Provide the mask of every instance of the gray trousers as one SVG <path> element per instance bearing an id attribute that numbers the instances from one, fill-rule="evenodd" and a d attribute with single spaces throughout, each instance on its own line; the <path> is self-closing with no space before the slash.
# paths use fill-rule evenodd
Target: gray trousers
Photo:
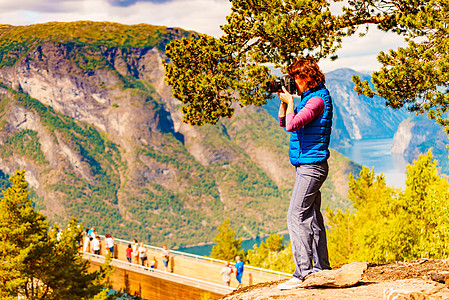
<path id="1" fill-rule="evenodd" d="M 328 175 L 328 166 L 327 161 L 321 163 L 302 165 L 296 168 L 296 179 L 287 216 L 287 221 L 294 259 L 296 266 L 293 276 L 300 279 L 304 279 L 310 273 L 330 268 L 328 257 L 327 243 L 323 217 L 320 211 L 321 201 L 321 194 L 319 190 Z"/>

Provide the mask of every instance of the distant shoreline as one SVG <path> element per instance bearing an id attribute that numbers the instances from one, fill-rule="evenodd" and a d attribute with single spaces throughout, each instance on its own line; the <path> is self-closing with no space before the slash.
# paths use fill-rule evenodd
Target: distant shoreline
<path id="1" fill-rule="evenodd" d="M 183 246 L 178 246 L 171 249 L 176 250 L 182 248 L 189 248 L 205 246 L 210 245 L 214 245 L 214 242 L 200 242 L 200 243 Z M 242 241 L 255 240 L 259 238 L 259 239 L 263 239 L 268 237 L 272 234 L 268 235 L 258 236 L 257 237 L 251 238 L 242 238 Z M 284 235 L 288 234 L 288 230 L 284 230 L 276 233 L 274 233 L 280 235 Z"/>

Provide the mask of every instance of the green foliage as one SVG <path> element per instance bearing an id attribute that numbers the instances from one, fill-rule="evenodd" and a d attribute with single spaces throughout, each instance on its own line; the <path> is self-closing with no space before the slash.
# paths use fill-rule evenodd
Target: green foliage
<path id="1" fill-rule="evenodd" d="M 0 45 L 0 68 L 13 65 L 21 58 L 31 51 L 46 43 L 54 43 L 66 45 L 71 49 L 76 48 L 83 51 L 72 51 L 71 54 L 78 66 L 85 70 L 91 70 L 100 67 L 107 67 L 106 61 L 97 57 L 94 53 L 100 51 L 104 51 L 111 48 L 142 48 L 155 47 L 161 51 L 164 51 L 166 46 L 171 39 L 187 36 L 192 33 L 183 30 L 149 25 L 145 24 L 131 25 L 124 25 L 116 23 L 106 22 L 79 21 L 67 23 L 54 22 L 27 26 L 20 26 L 0 25 L 0 38 L 3 42 Z"/>
<path id="2" fill-rule="evenodd" d="M 419 159 L 407 167 L 407 173 L 406 188 L 403 192 L 387 187 L 382 176 L 375 176 L 373 172 L 364 167 L 357 179 L 351 176 L 349 186 L 349 197 L 354 202 L 355 213 L 337 211 L 336 214 L 328 209 L 327 215 L 329 227 L 328 237 L 330 258 L 332 265 L 354 261 L 373 261 L 379 263 L 385 263 L 404 260 L 411 260 L 424 257 L 433 258 L 445 258 L 449 253 L 449 248 L 446 242 L 449 234 L 449 225 L 447 215 L 448 191 L 449 182 L 438 175 L 430 150 L 426 155 L 421 155 Z"/>
<path id="3" fill-rule="evenodd" d="M 166 54 L 171 60 L 173 64 L 165 63 L 167 84 L 171 85 L 174 96 L 185 104 L 181 109 L 184 115 L 183 121 L 193 125 L 216 124 L 221 117 L 231 117 L 234 110 L 231 106 L 235 99 L 235 91 L 239 90 L 242 103 L 253 103 L 266 104 L 265 99 L 268 95 L 265 91 L 265 82 L 269 73 L 267 67 L 262 67 L 255 64 L 248 65 L 246 69 L 240 68 L 239 59 L 232 54 L 238 51 L 236 47 L 206 35 L 200 35 L 171 42 L 167 47 Z M 241 79 L 252 77 L 252 81 L 245 81 Z"/>
<path id="4" fill-rule="evenodd" d="M 335 214 L 329 207 L 326 207 L 327 224 L 331 232 L 327 234 L 329 256 L 331 265 L 352 262 L 358 259 L 355 257 L 356 247 L 354 240 L 354 232 L 355 225 L 354 223 L 355 215 L 347 210 L 344 212 L 337 210 Z"/>
<path id="5" fill-rule="evenodd" d="M 250 265 L 267 269 L 278 271 L 291 273 L 294 272 L 295 265 L 292 253 L 292 248 L 290 243 L 286 248 L 283 244 L 283 236 L 272 234 L 267 238 L 265 243 L 263 242 L 258 246 L 254 244 L 253 249 L 247 251 L 246 259 Z"/>
<path id="6" fill-rule="evenodd" d="M 6 157 L 10 156 L 14 153 L 20 154 L 20 155 L 31 158 L 33 160 L 39 165 L 49 164 L 48 163 L 41 149 L 41 145 L 39 141 L 38 133 L 35 131 L 29 129 L 25 129 L 16 133 L 11 137 L 6 140 L 4 144 L 0 148 L 0 154 L 2 157 Z"/>
<path id="7" fill-rule="evenodd" d="M 438 167 L 441 168 L 441 173 L 449 175 L 449 145 L 444 138 L 440 139 L 437 137 L 430 140 L 425 141 L 416 148 L 419 149 L 419 153 L 425 153 L 430 150 L 433 154 L 435 159 L 438 160 Z"/>
<path id="8" fill-rule="evenodd" d="M 245 261 L 244 251 L 241 247 L 242 238 L 235 238 L 235 233 L 230 227 L 230 220 L 226 219 L 218 229 L 218 233 L 214 240 L 215 245 L 213 247 L 211 252 L 210 257 L 227 261 L 234 261 L 236 256 L 240 256 L 241 260 Z"/>
<path id="9" fill-rule="evenodd" d="M 448 49 L 447 42 L 449 35 L 447 28 L 447 22 L 449 15 L 449 7 L 446 0 L 432 0 L 430 1 L 407 1 L 403 5 L 392 8 L 386 13 L 392 17 L 390 23 L 380 28 L 386 30 L 392 29 L 407 38 L 408 46 L 380 53 L 378 59 L 382 66 L 380 70 L 373 72 L 372 76 L 375 92 L 368 87 L 367 82 L 363 83 L 357 77 L 353 80 L 357 84 L 356 90 L 368 96 L 376 94 L 387 99 L 386 104 L 393 108 L 400 108 L 404 106 L 410 111 L 420 114 L 427 112 L 429 118 L 436 120 L 438 124 L 445 126 L 445 130 L 449 135 L 449 121 L 446 113 L 448 109 L 449 99 L 447 92 L 448 86 L 447 74 L 448 68 Z M 379 4 L 368 5 L 367 9 L 372 8 Z"/>
<path id="10" fill-rule="evenodd" d="M 265 244 L 266 248 L 270 251 L 279 252 L 281 251 L 285 248 L 283 244 L 283 236 L 272 234 L 266 240 Z"/>
<path id="11" fill-rule="evenodd" d="M 227 18 L 227 24 L 222 26 L 224 35 L 218 39 L 204 35 L 197 35 L 170 43 L 166 49 L 166 54 L 171 60 L 172 64 L 165 64 L 166 72 L 166 82 L 172 86 L 175 97 L 188 106 L 183 106 L 184 121 L 194 125 L 215 124 L 219 118 L 232 116 L 232 103 L 238 101 L 243 106 L 253 104 L 264 105 L 268 96 L 265 87 L 270 77 L 268 68 L 261 64 L 274 63 L 276 67 L 288 65 L 298 53 L 313 53 L 320 58 L 333 54 L 340 45 L 341 37 L 353 33 L 354 24 L 344 23 L 344 18 L 332 16 L 329 10 L 329 1 L 261 1 L 257 2 L 239 1 L 232 1 L 232 12 Z"/>
<path id="12" fill-rule="evenodd" d="M 5 190 L 11 186 L 11 183 L 9 179 L 9 176 L 2 171 L 0 169 L 0 191 L 4 191 Z M 1 196 L 3 196 L 2 194 Z"/>
<path id="13" fill-rule="evenodd" d="M 49 224 L 41 213 L 35 212 L 28 196 L 28 185 L 24 177 L 24 170 L 11 177 L 12 186 L 4 192 L 4 197 L 0 199 L 0 246 L 2 250 L 0 259 L 2 263 L 0 270 L 0 297 L 5 298 L 23 296 L 29 299 L 56 299 L 87 298 L 92 297 L 100 292 L 110 271 L 110 267 L 106 264 L 98 272 L 88 272 L 89 261 L 83 260 L 79 254 L 77 241 L 81 233 L 82 228 L 78 226 L 76 220 L 72 220 L 64 231 L 58 236 L 56 228 L 49 230 Z"/>
<path id="14" fill-rule="evenodd" d="M 366 35 L 370 24 L 376 24 L 381 31 L 392 31 L 408 39 L 408 47 L 379 54 L 378 59 L 382 65 L 381 70 L 373 73 L 373 81 L 376 92 L 372 91 L 368 83 L 355 76 L 356 90 L 371 97 L 376 94 L 387 99 L 387 105 L 397 109 L 403 106 L 418 113 L 428 112 L 429 117 L 445 127 L 449 135 L 449 121 L 446 114 L 449 104 L 447 72 L 449 67 L 447 50 L 449 7 L 446 0 L 410 0 L 370 1 L 356 0 L 340 5 L 341 0 L 326 1 L 309 0 L 263 1 L 233 0 L 232 11 L 227 17 L 227 23 L 221 26 L 224 33 L 220 38 L 198 35 L 171 42 L 166 49 L 166 54 L 171 60 L 172 64 L 166 64 L 166 82 L 173 87 L 174 96 L 183 103 L 184 121 L 193 125 L 214 124 L 222 117 L 231 117 L 233 112 L 231 104 L 238 101 L 243 107 L 250 104 L 265 105 L 267 95 L 264 87 L 270 76 L 264 64 L 271 63 L 276 67 L 286 68 L 297 55 L 311 55 L 318 59 L 326 57 L 337 59 L 336 50 L 341 46 L 343 37 L 351 36 L 358 31 L 361 37 Z M 329 9 L 333 4 L 343 8 L 339 11 Z M 239 95 L 235 99 L 230 95 Z"/>
<path id="15" fill-rule="evenodd" d="M 10 101 L 10 99 L 6 97 L 0 97 L 0 118 L 3 118 L 7 112 L 8 111 L 7 108 Z M 3 123 L 1 127 L 3 127 L 4 124 Z M 0 85 L 1 87 L 1 82 Z"/>
<path id="16" fill-rule="evenodd" d="M 150 146 L 138 148 L 136 153 L 139 160 L 150 159 L 156 164 L 171 170 L 176 170 L 178 180 L 186 187 L 179 191 L 174 191 L 168 187 L 153 183 L 147 181 L 148 188 L 139 189 L 130 199 L 127 210 L 135 220 L 139 220 L 142 231 L 151 234 L 151 241 L 164 242 L 172 246 L 193 243 L 212 239 L 211 232 L 204 232 L 206 228 L 217 228 L 222 219 L 223 206 L 219 199 L 219 195 L 212 171 L 198 163 L 182 144 L 170 134 L 162 134 L 161 141 L 164 146 L 162 150 Z M 147 234 L 141 236 L 148 241 Z M 176 239 L 171 239 L 170 236 L 176 236 Z"/>

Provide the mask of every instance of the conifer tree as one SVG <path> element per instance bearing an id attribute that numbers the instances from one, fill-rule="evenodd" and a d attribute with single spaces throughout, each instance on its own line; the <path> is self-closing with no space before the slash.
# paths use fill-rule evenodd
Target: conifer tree
<path id="1" fill-rule="evenodd" d="M 262 241 L 259 246 L 254 245 L 252 250 L 248 250 L 246 257 L 248 263 L 254 266 L 277 271 L 286 272 L 292 273 L 295 268 L 295 264 L 293 258 L 291 244 L 289 244 L 286 248 L 283 243 L 284 237 L 276 234 L 272 234 L 267 238 L 265 243 Z"/>
<path id="2" fill-rule="evenodd" d="M 184 121 L 193 125 L 214 124 L 221 118 L 233 116 L 232 104 L 237 101 L 241 106 L 265 104 L 268 96 L 265 89 L 267 81 L 271 79 L 267 64 L 285 69 L 297 55 L 311 55 L 318 59 L 326 57 L 337 59 L 336 50 L 341 47 L 343 37 L 359 34 L 361 38 L 368 32 L 371 24 L 375 24 L 382 31 L 395 33 L 407 40 L 409 46 L 379 54 L 378 59 L 382 65 L 381 70 L 372 73 L 374 91 L 368 82 L 362 82 L 358 77 L 354 77 L 357 92 L 370 96 L 376 94 L 387 99 L 386 104 L 393 108 L 407 107 L 411 112 L 426 113 L 449 131 L 449 121 L 446 114 L 449 108 L 449 103 L 447 74 L 449 70 L 448 32 L 449 6 L 446 0 L 352 0 L 339 5 L 340 0 L 259 0 L 232 0 L 231 12 L 227 17 L 227 24 L 222 25 L 223 35 L 217 38 L 201 34 L 171 42 L 166 48 L 166 54 L 172 63 L 166 63 L 166 82 L 172 86 L 174 96 L 183 103 Z M 343 7 L 339 12 L 332 5 Z"/>
<path id="3" fill-rule="evenodd" d="M 420 155 L 418 159 L 411 165 L 407 165 L 407 170 L 406 189 L 400 198 L 401 204 L 408 216 L 410 227 L 409 239 L 414 239 L 414 247 L 411 249 L 413 257 L 427 257 L 431 250 L 436 250 L 435 246 L 427 242 L 433 235 L 436 228 L 449 225 L 449 223 L 445 223 L 443 216 L 446 210 L 445 202 L 448 200 L 443 197 L 448 193 L 441 192 L 439 201 L 435 201 L 435 191 L 442 187 L 447 186 L 447 181 L 441 178 L 438 174 L 436 166 L 437 162 L 433 160 L 432 154 L 429 150 L 425 155 Z M 434 221 L 439 220 L 439 222 Z"/>
<path id="4" fill-rule="evenodd" d="M 89 261 L 83 260 L 78 252 L 77 241 L 82 229 L 78 225 L 76 220 L 72 220 L 58 240 L 56 227 L 50 230 L 48 220 L 40 213 L 35 211 L 31 202 L 28 198 L 28 184 L 25 180 L 25 171 L 20 171 L 10 178 L 12 186 L 5 191 L 0 199 L 0 298 L 5 299 L 14 299 L 20 296 L 30 299 L 88 299 L 100 293 L 103 288 L 105 279 L 110 272 L 110 268 L 106 266 L 95 272 L 88 272 Z"/>
<path id="5" fill-rule="evenodd" d="M 213 239 L 215 244 L 212 248 L 211 252 L 210 257 L 227 261 L 234 261 L 236 256 L 240 256 L 241 260 L 244 261 L 245 259 L 245 255 L 244 251 L 241 247 L 242 238 L 235 238 L 235 232 L 230 227 L 230 220 L 226 219 L 219 227 L 217 236 Z"/>
<path id="6" fill-rule="evenodd" d="M 424 257 L 433 258 L 445 258 L 449 253 L 449 184 L 448 180 L 438 175 L 436 164 L 430 151 L 425 155 L 420 155 L 419 159 L 407 167 L 407 174 L 406 187 L 403 192 L 386 186 L 383 176 L 376 176 L 365 167 L 361 171 L 359 179 L 351 176 L 349 184 L 350 189 L 349 196 L 354 203 L 354 213 L 333 212 L 328 210 L 329 229 L 328 238 L 331 263 L 336 264 L 354 261 L 372 261 L 380 263 L 416 259 Z"/>
<path id="7" fill-rule="evenodd" d="M 421 241 L 420 252 L 420 257 L 441 258 L 447 258 L 449 255 L 449 181 L 445 179 L 441 178 L 429 186 L 428 185 L 426 198 L 427 216 L 425 226 L 422 235 L 427 237 L 426 239 Z"/>
<path id="8" fill-rule="evenodd" d="M 268 250 L 271 251 L 278 252 L 282 251 L 285 248 L 284 243 L 284 237 L 277 234 L 272 234 L 266 239 L 265 244 Z"/>
<path id="9" fill-rule="evenodd" d="M 356 248 L 354 238 L 355 230 L 355 214 L 347 210 L 344 212 L 338 210 L 334 212 L 327 207 L 326 208 L 327 223 L 331 232 L 327 232 L 329 260 L 331 265 L 346 263 L 356 261 L 355 255 L 357 251 L 357 246 Z"/>

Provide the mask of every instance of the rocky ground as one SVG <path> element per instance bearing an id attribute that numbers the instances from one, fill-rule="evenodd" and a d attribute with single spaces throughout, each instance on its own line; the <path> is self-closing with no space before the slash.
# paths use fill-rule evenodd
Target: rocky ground
<path id="1" fill-rule="evenodd" d="M 415 261 L 401 262 L 383 265 L 367 264 L 367 269 L 361 272 L 358 282 L 348 287 L 340 287 L 318 286 L 303 288 L 298 288 L 287 291 L 280 291 L 276 287 L 282 280 L 274 282 L 263 283 L 241 289 L 225 296 L 221 300 L 245 300 L 268 299 L 349 299 L 357 298 L 361 300 L 364 299 L 386 299 L 390 300 L 411 299 L 449 299 L 449 290 L 448 286 L 449 282 L 446 278 L 449 270 L 449 259 L 445 260 L 420 259 Z"/>

